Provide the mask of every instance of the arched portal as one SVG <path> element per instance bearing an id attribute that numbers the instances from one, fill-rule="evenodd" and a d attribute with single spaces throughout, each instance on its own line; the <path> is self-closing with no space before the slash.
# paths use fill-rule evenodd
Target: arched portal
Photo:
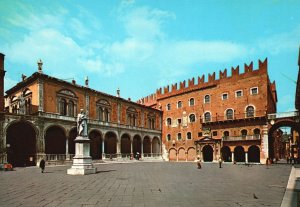
<path id="1" fill-rule="evenodd" d="M 296 145 L 291 145 L 286 149 L 281 149 L 283 148 L 279 145 L 283 145 L 279 142 L 289 142 L 289 139 L 291 139 L 290 142 L 295 143 L 300 143 L 299 136 L 298 139 L 295 135 L 295 137 L 290 134 L 285 133 L 282 137 L 278 139 L 276 131 L 280 129 L 281 128 L 285 128 L 287 127 L 291 129 L 291 134 L 294 131 L 298 132 L 299 135 L 300 133 L 300 127 L 299 123 L 295 122 L 296 121 L 291 119 L 285 118 L 287 119 L 277 120 L 272 126 L 269 130 L 268 133 L 269 142 L 268 143 L 269 150 L 267 151 L 269 152 L 268 156 L 270 160 L 281 158 L 283 158 L 287 156 L 293 157 L 295 158 L 300 157 L 300 150 L 299 145 L 295 144 Z"/>
<path id="2" fill-rule="evenodd" d="M 93 159 L 102 159 L 102 140 L 100 132 L 96 130 L 92 130 L 89 134 L 90 144 L 90 155 L 92 158 Z"/>
<path id="3" fill-rule="evenodd" d="M 48 154 L 53 154 L 57 155 L 61 154 L 61 155 L 66 153 L 66 136 L 64 131 L 61 127 L 57 126 L 51 126 L 46 130 L 45 137 L 45 153 Z"/>
<path id="4" fill-rule="evenodd" d="M 187 156 L 187 160 L 190 161 L 194 161 L 196 157 L 196 152 L 195 148 L 189 148 L 187 154 L 188 152 Z"/>
<path id="5" fill-rule="evenodd" d="M 18 123 L 11 124 L 7 129 L 6 141 L 7 147 L 7 156 L 8 162 L 12 164 L 14 166 L 28 166 L 35 165 L 36 161 L 35 159 L 36 151 L 36 133 L 34 129 L 30 123 L 26 122 L 16 122 Z"/>
<path id="6" fill-rule="evenodd" d="M 141 155 L 141 137 L 139 135 L 135 135 L 133 138 L 133 154 L 136 154 L 138 151 Z"/>
<path id="7" fill-rule="evenodd" d="M 177 160 L 176 153 L 177 155 L 176 149 L 172 148 L 171 148 L 169 152 L 169 161 L 176 161 Z"/>
<path id="8" fill-rule="evenodd" d="M 158 138 L 156 137 L 154 137 L 152 141 L 152 153 L 156 154 L 156 155 L 160 153 L 160 142 Z"/>
<path id="9" fill-rule="evenodd" d="M 144 157 L 146 154 L 150 154 L 151 152 L 151 142 L 149 137 L 147 135 L 145 138 L 144 136 L 143 143 L 143 149 Z"/>
<path id="10" fill-rule="evenodd" d="M 258 146 L 252 145 L 254 146 L 249 147 L 248 152 L 248 162 L 260 163 L 260 150 Z"/>
<path id="11" fill-rule="evenodd" d="M 213 160 L 213 148 L 209 145 L 205 145 L 202 150 L 203 156 L 203 161 L 206 162 L 212 162 Z"/>
<path id="12" fill-rule="evenodd" d="M 234 153 L 234 160 L 237 162 L 245 162 L 245 152 L 243 147 L 241 146 L 237 146 L 236 148 L 235 146 Z"/>
<path id="13" fill-rule="evenodd" d="M 178 161 L 185 161 L 186 159 L 185 149 L 181 148 L 178 150 Z"/>
<path id="14" fill-rule="evenodd" d="M 131 142 L 130 138 L 128 134 L 123 134 L 121 138 L 121 153 L 124 154 L 130 154 L 131 152 Z"/>
<path id="15" fill-rule="evenodd" d="M 75 155 L 75 144 L 74 140 L 76 139 L 77 135 L 77 128 L 72 128 L 74 129 L 71 129 L 69 133 L 68 144 L 68 150 L 69 154 L 71 154 Z"/>
<path id="16" fill-rule="evenodd" d="M 105 136 L 105 144 L 104 148 L 105 148 L 104 150 L 106 154 L 116 154 L 117 152 L 117 137 L 115 133 L 111 132 L 107 132 Z"/>
<path id="17" fill-rule="evenodd" d="M 231 155 L 232 157 L 230 149 L 228 146 L 223 146 L 221 149 L 222 160 L 225 162 L 231 162 Z"/>

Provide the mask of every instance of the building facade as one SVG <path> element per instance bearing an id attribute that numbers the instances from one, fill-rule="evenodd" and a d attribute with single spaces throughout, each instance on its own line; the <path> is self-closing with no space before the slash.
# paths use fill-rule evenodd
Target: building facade
<path id="1" fill-rule="evenodd" d="M 258 63 L 258 69 L 253 69 L 253 61 L 248 66 L 245 63 L 244 72 L 240 74 L 239 67 L 231 68 L 231 76 L 227 75 L 227 69 L 219 72 L 218 80 L 215 73 L 209 74 L 207 82 L 204 76 L 198 78 L 197 84 L 194 78 L 173 85 L 158 89 L 155 93 L 138 101 L 138 103 L 153 107 L 163 111 L 162 132 L 162 139 L 170 161 L 190 161 L 195 160 L 197 156 L 203 161 L 217 161 L 220 157 L 226 162 L 250 162 L 263 163 L 269 155 L 268 130 L 268 125 L 267 114 L 276 112 L 276 107 L 277 99 L 275 82 L 271 82 L 268 75 L 267 64 L 267 59 Z"/>
<path id="2" fill-rule="evenodd" d="M 161 133 L 162 111 L 152 108 L 121 98 L 119 89 L 116 96 L 109 95 L 89 88 L 87 78 L 84 86 L 77 85 L 75 81 L 69 82 L 52 77 L 43 73 L 43 65 L 42 61 L 38 61 L 38 71 L 33 74 L 29 77 L 22 76 L 22 81 L 10 89 L 6 91 L 5 102 L 5 107 L 1 122 L 1 131 L 2 159 L 11 163 L 15 166 L 36 165 L 41 158 L 45 158 L 49 161 L 62 161 L 71 160 L 75 153 L 75 145 L 74 140 L 77 136 L 76 121 L 76 117 L 81 108 L 86 112 L 88 119 L 88 132 L 91 143 L 91 157 L 96 160 L 103 159 L 129 159 L 138 153 L 141 159 L 161 158 Z M 3 64 L 2 71 L 4 71 L 4 55 L 1 55 Z"/>

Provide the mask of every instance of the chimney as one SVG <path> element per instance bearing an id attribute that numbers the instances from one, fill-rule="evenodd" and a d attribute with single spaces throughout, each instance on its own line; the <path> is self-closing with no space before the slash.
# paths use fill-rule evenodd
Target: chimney
<path id="1" fill-rule="evenodd" d="M 128 98 L 128 101 L 131 101 L 131 98 Z"/>
<path id="2" fill-rule="evenodd" d="M 38 66 L 38 71 L 39 73 L 43 73 L 42 69 L 43 63 L 41 59 L 40 58 L 37 62 Z"/>
<path id="3" fill-rule="evenodd" d="M 23 74 L 22 75 L 22 81 L 24 81 L 25 80 L 27 76 Z"/>
<path id="4" fill-rule="evenodd" d="M 118 87 L 117 92 L 117 97 L 120 97 L 120 89 Z"/>
<path id="5" fill-rule="evenodd" d="M 76 83 L 75 79 L 72 79 L 72 84 L 75 85 Z"/>
<path id="6" fill-rule="evenodd" d="M 0 112 L 4 112 L 4 78 L 6 70 L 5 72 L 4 68 L 4 59 L 5 55 L 1 53 L 0 54 Z"/>

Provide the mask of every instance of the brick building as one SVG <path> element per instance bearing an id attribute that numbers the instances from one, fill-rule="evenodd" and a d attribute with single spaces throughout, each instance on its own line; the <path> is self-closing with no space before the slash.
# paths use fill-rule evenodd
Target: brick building
<path id="1" fill-rule="evenodd" d="M 198 78 L 197 84 L 194 78 L 187 81 L 180 82 L 178 87 L 177 83 L 157 90 L 156 93 L 140 100 L 137 102 L 149 106 L 163 110 L 162 138 L 163 144 L 168 153 L 168 157 L 170 161 L 193 161 L 198 155 L 202 161 L 216 161 L 221 157 L 226 162 L 264 162 L 269 155 L 267 114 L 276 112 L 276 107 L 277 99 L 275 82 L 271 82 L 268 75 L 267 64 L 267 59 L 258 63 L 258 69 L 253 69 L 253 62 L 244 66 L 244 72 L 240 74 L 239 67 L 231 68 L 231 76 L 227 75 L 227 69 L 219 72 L 218 80 L 215 73 L 209 74 L 207 82 L 204 76 Z"/>
<path id="2" fill-rule="evenodd" d="M 1 103 L 0 138 L 2 159 L 11 163 L 15 166 L 34 165 L 43 157 L 50 161 L 59 161 L 64 162 L 71 159 L 75 153 L 75 147 L 74 140 L 77 134 L 76 123 L 76 117 L 81 108 L 87 112 L 89 130 L 88 134 L 91 141 L 91 155 L 93 159 L 127 159 L 131 156 L 139 153 L 142 159 L 161 158 L 161 131 L 162 111 L 152 108 L 121 98 L 119 89 L 116 96 L 106 94 L 89 88 L 87 78 L 84 86 L 77 85 L 75 81 L 69 82 L 52 77 L 43 73 L 43 65 L 42 61 L 38 61 L 38 71 L 33 74 L 29 77 L 22 76 L 22 81 L 10 89 L 6 91 L 5 102 L 5 110 L 3 107 L 4 103 L 3 96 L 1 96 Z M 4 55 L 0 54 L 1 59 L 0 70 L 0 80 L 1 88 L 3 91 L 4 65 Z"/>

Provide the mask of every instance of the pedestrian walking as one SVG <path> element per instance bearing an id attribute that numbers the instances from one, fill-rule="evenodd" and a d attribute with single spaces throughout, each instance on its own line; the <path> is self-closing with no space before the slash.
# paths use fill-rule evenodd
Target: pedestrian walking
<path id="1" fill-rule="evenodd" d="M 42 174 L 43 173 L 45 169 L 45 162 L 43 158 L 40 162 L 39 166 L 41 169 Z"/>
<path id="2" fill-rule="evenodd" d="M 202 168 L 201 163 L 201 161 L 199 157 L 196 159 L 198 159 L 197 164 L 198 169 L 201 169 Z"/>
<path id="3" fill-rule="evenodd" d="M 268 170 L 269 162 L 269 158 L 267 158 L 266 161 L 266 166 Z"/>
<path id="4" fill-rule="evenodd" d="M 222 160 L 220 156 L 219 161 L 219 168 L 222 168 Z"/>

